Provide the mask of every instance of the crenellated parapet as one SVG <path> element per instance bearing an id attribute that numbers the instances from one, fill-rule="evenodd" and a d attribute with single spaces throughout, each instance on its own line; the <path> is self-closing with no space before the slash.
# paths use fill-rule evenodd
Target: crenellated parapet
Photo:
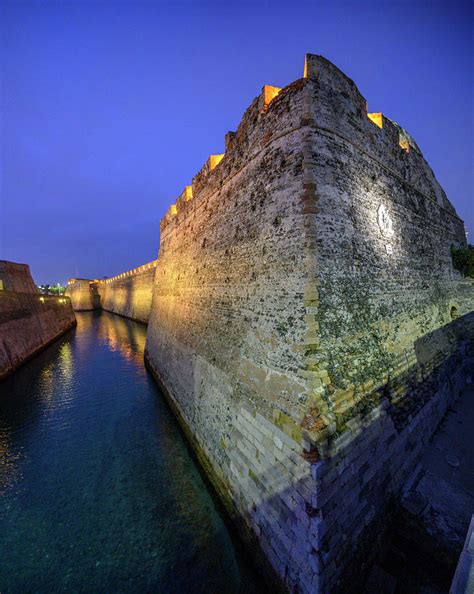
<path id="1" fill-rule="evenodd" d="M 73 278 L 68 281 L 66 293 L 71 299 L 74 311 L 84 311 L 96 309 L 103 309 L 143 323 L 147 323 L 151 305 L 154 279 L 158 261 L 154 260 L 109 278 L 97 280 Z M 184 198 L 189 191 L 185 189 L 183 193 Z"/>
<path id="2" fill-rule="evenodd" d="M 154 270 L 157 265 L 157 259 L 129 270 L 118 274 L 118 275 L 97 281 L 100 285 L 113 283 L 117 281 L 132 277 L 136 275 L 147 273 Z"/>
<path id="3" fill-rule="evenodd" d="M 152 261 L 98 282 L 98 292 L 100 296 L 101 309 L 121 315 L 142 323 L 147 323 L 150 311 L 152 301 L 153 287 L 158 261 L 154 260 Z M 184 201 L 189 194 L 189 190 L 185 189 L 182 194 L 182 198 Z"/>
<path id="4" fill-rule="evenodd" d="M 224 141 L 226 153 L 210 155 L 198 173 L 193 177 L 192 182 L 170 207 L 160 222 L 161 237 L 165 236 L 169 225 L 175 226 L 178 221 L 198 208 L 209 194 L 219 189 L 222 185 L 235 177 L 248 160 L 256 157 L 267 145 L 271 140 L 276 138 L 275 128 L 281 127 L 285 119 L 291 125 L 291 118 L 288 113 L 292 106 L 303 99 L 294 91 L 300 91 L 304 86 L 304 81 L 300 80 L 283 89 L 269 85 L 264 85 L 260 94 L 252 103 L 245 113 L 237 130 L 226 132 Z"/>
<path id="5" fill-rule="evenodd" d="M 273 142 L 297 128 L 309 127 L 337 135 L 356 150 L 363 152 L 384 165 L 388 173 L 397 175 L 403 183 L 408 184 L 427 199 L 435 202 L 452 217 L 458 218 L 456 214 L 413 138 L 405 129 L 380 112 L 368 112 L 367 102 L 353 81 L 323 57 L 306 54 L 303 77 L 283 88 L 265 84 L 260 94 L 247 109 L 237 130 L 225 134 L 225 153 L 210 156 L 183 192 L 170 207 L 160 223 L 161 236 L 165 239 L 170 224 L 174 228 L 204 202 L 207 196 L 229 184 L 243 166 Z M 328 92 L 335 95 L 336 101 L 329 101 L 324 97 Z M 299 120 L 289 116 L 291 112 L 299 114 Z"/>

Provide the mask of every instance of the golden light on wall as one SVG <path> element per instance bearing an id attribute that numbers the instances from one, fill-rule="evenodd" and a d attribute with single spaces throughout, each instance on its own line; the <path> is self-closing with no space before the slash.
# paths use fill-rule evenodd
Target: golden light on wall
<path id="1" fill-rule="evenodd" d="M 172 204 L 170 207 L 170 214 L 174 216 L 177 215 L 177 208 L 176 204 Z"/>
<path id="2" fill-rule="evenodd" d="M 211 171 L 220 163 L 224 156 L 224 154 L 218 154 L 214 155 L 210 155 L 209 160 L 209 166 Z"/>
<path id="3" fill-rule="evenodd" d="M 408 153 L 410 149 L 410 145 L 408 140 L 404 139 L 402 140 L 400 140 L 399 143 L 400 147 L 406 152 Z"/>
<path id="4" fill-rule="evenodd" d="M 383 114 L 379 112 L 377 113 L 368 113 L 367 115 L 370 120 L 380 128 L 383 128 Z"/>
<path id="5" fill-rule="evenodd" d="M 310 54 L 305 54 L 304 70 L 303 74 L 303 78 L 308 78 L 315 79 L 318 73 L 316 69 L 317 69 L 317 56 Z"/>
<path id="6" fill-rule="evenodd" d="M 185 186 L 184 193 L 184 194 L 186 201 L 188 201 L 192 199 L 193 195 L 192 186 Z"/>
<path id="7" fill-rule="evenodd" d="M 281 89 L 275 86 L 268 85 L 264 85 L 263 90 L 263 95 L 264 105 L 262 111 L 265 111 L 267 107 L 276 96 L 280 93 Z"/>
<path id="8" fill-rule="evenodd" d="M 132 269 L 109 278 L 105 280 L 95 281 L 94 282 L 106 283 L 106 284 L 141 273 L 156 267 L 157 265 L 157 260 L 150 262 L 133 269 Z"/>
<path id="9" fill-rule="evenodd" d="M 308 78 L 308 56 L 306 53 L 305 58 L 304 65 L 304 69 L 303 78 Z"/>

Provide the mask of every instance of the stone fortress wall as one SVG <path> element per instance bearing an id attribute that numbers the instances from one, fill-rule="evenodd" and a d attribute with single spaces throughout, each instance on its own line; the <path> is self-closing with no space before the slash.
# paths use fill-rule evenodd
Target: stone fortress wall
<path id="1" fill-rule="evenodd" d="M 93 310 L 99 307 L 98 288 L 98 281 L 90 279 L 76 278 L 68 279 L 68 282 L 65 293 L 71 300 L 74 311 L 88 311 Z"/>
<path id="2" fill-rule="evenodd" d="M 21 293 L 37 293 L 38 291 L 35 285 L 28 265 L 26 264 L 21 264 L 3 260 L 0 260 L 0 290 L 11 291 Z"/>
<path id="3" fill-rule="evenodd" d="M 100 280 L 84 279 L 69 279 L 65 294 L 70 296 L 75 311 L 86 311 L 96 309 L 101 309 L 147 324 L 151 306 L 155 272 L 158 260 L 154 260 L 138 267 L 109 278 Z"/>
<path id="4" fill-rule="evenodd" d="M 76 324 L 74 313 L 69 298 L 48 296 L 39 294 L 30 273 L 28 265 L 4 261 L 0 261 L 0 379 L 4 378 L 37 353 Z"/>
<path id="5" fill-rule="evenodd" d="M 154 279 L 157 262 L 156 260 L 110 278 L 99 281 L 97 286 L 100 299 L 100 307 L 105 310 L 121 315 L 142 323 L 148 323 L 152 299 Z"/>
<path id="6" fill-rule="evenodd" d="M 415 469 L 422 445 L 428 440 L 464 380 L 468 363 L 465 346 L 473 335 L 474 285 L 453 269 L 449 248 L 466 244 L 463 225 L 412 138 L 400 127 L 380 113 L 368 114 L 366 102 L 353 82 L 323 57 L 307 55 L 304 77 L 281 89 L 267 85 L 247 110 L 237 131 L 226 134 L 226 155 L 212 155 L 161 221 L 161 239 L 146 346 L 146 360 L 181 421 L 206 470 L 246 539 L 257 545 L 273 572 L 289 591 L 329 593 L 341 588 L 355 564 L 361 577 L 390 503 L 398 495 Z"/>

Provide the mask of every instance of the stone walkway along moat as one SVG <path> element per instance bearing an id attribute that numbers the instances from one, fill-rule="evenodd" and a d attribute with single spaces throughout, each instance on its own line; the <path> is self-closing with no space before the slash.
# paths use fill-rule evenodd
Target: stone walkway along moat
<path id="1" fill-rule="evenodd" d="M 447 594 L 474 510 L 474 440 L 473 436 L 474 420 L 474 384 L 469 377 L 468 382 L 460 397 L 446 415 L 424 452 L 421 463 L 412 486 L 405 494 L 400 512 L 394 524 L 391 543 L 387 543 L 387 550 L 372 575 L 371 593 L 376 594 Z"/>

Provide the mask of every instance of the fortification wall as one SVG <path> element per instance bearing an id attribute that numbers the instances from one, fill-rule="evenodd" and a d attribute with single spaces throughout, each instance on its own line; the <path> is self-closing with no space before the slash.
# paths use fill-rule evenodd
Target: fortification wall
<path id="1" fill-rule="evenodd" d="M 367 116 L 366 103 L 351 80 L 324 59 L 308 55 L 304 77 L 281 90 L 267 86 L 247 110 L 236 133 L 226 134 L 226 153 L 210 159 L 170 209 L 161 224 L 161 242 L 146 347 L 146 360 L 168 397 L 213 482 L 246 536 L 259 547 L 288 591 L 335 592 L 350 572 L 350 561 L 357 558 L 360 577 L 379 530 L 390 501 L 396 498 L 414 469 L 422 444 L 429 438 L 465 376 L 473 295 L 472 281 L 462 279 L 452 266 L 449 246 L 465 243 L 463 226 L 412 138 L 401 128 L 380 114 Z"/>
<path id="2" fill-rule="evenodd" d="M 308 155 L 306 173 L 309 181 L 304 199 L 314 207 L 313 220 L 317 269 L 316 282 L 309 287 L 315 292 L 318 310 L 314 320 L 319 324 L 317 354 L 327 365 L 317 364 L 320 370 L 324 369 L 331 411 L 337 415 L 339 427 L 345 416 L 351 416 L 351 408 L 375 388 L 389 383 L 390 392 L 398 389 L 389 380 L 419 363 L 414 345 L 421 337 L 450 322 L 452 307 L 457 316 L 472 310 L 472 294 L 459 288 L 461 276 L 452 266 L 451 247 L 465 244 L 464 227 L 416 145 L 401 146 L 400 129 L 380 113 L 378 125 L 367 117 L 365 102 L 354 84 L 323 58 L 311 57 L 310 62 L 311 81 L 309 86 L 311 131 L 304 149 Z"/>
<path id="3" fill-rule="evenodd" d="M 100 303 L 98 291 L 98 281 L 87 279 L 74 279 L 69 279 L 65 293 L 66 296 L 70 298 L 74 311 L 87 311 L 100 308 Z"/>
<path id="4" fill-rule="evenodd" d="M 98 292 L 100 296 L 101 308 L 108 311 L 127 317 L 139 322 L 148 323 L 151 305 L 155 272 L 157 261 L 155 260 L 132 270 L 123 273 L 111 278 L 99 281 L 98 286 Z"/>
<path id="5" fill-rule="evenodd" d="M 6 262 L 4 269 L 8 270 L 9 274 L 7 287 L 17 287 L 20 291 L 0 290 L 0 379 L 6 377 L 26 361 L 72 327 L 76 325 L 76 321 L 69 298 L 38 295 L 32 290 L 35 286 L 27 265 L 22 265 Z"/>
<path id="6" fill-rule="evenodd" d="M 286 462 L 294 454 L 294 473 L 307 464 L 297 453 L 299 446 L 273 423 L 273 413 L 279 401 L 296 408 L 305 397 L 306 379 L 298 373 L 303 364 L 305 324 L 302 298 L 306 274 L 304 222 L 300 216 L 300 196 L 303 179 L 300 120 L 303 111 L 304 81 L 297 81 L 278 96 L 278 101 L 265 104 L 265 90 L 249 107 L 236 133 L 226 135 L 226 157 L 213 167 L 210 159 L 192 181 L 192 192 L 183 192 L 162 222 L 159 257 L 147 339 L 146 358 L 181 418 L 189 436 L 216 486 L 234 518 L 253 527 L 268 558 L 273 561 L 271 544 L 277 536 L 273 527 L 276 510 L 269 509 L 266 519 L 258 520 L 262 507 L 278 488 L 280 469 L 287 482 Z M 246 434 L 259 434 L 267 442 L 266 451 L 258 461 L 255 446 L 246 440 Z M 277 478 L 274 485 L 264 475 L 273 468 Z M 254 418 L 251 412 L 256 406 L 259 414 Z M 252 538 L 253 529 L 243 536 Z M 281 526 L 282 539 L 287 531 Z M 242 465 L 242 456 L 250 460 Z"/>
<path id="7" fill-rule="evenodd" d="M 36 293 L 38 292 L 31 275 L 29 267 L 27 264 L 21 264 L 3 260 L 0 260 L 0 290 L 5 290 L 26 293 Z"/>

